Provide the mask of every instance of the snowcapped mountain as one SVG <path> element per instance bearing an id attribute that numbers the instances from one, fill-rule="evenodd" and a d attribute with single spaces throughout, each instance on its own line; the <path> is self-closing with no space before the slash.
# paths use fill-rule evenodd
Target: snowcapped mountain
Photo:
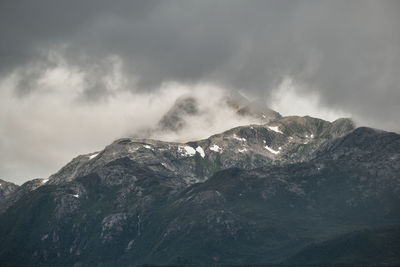
<path id="1" fill-rule="evenodd" d="M 100 151 L 78 156 L 49 178 L 32 180 L 19 187 L 7 185 L 7 191 L 1 191 L 0 240 L 0 263 L 52 266 L 133 266 L 143 264 L 190 264 L 202 266 L 230 264 L 296 263 L 296 259 L 304 263 L 339 262 L 335 257 L 315 256 L 309 245 L 327 241 L 327 251 L 334 250 L 335 240 L 345 234 L 365 229 L 376 229 L 400 223 L 400 135 L 363 127 L 357 129 L 351 119 L 340 119 L 330 122 L 310 117 L 284 116 L 258 104 L 247 102 L 236 96 L 235 100 L 228 98 L 227 103 L 241 116 L 251 116 L 261 119 L 261 123 L 236 127 L 205 139 L 186 142 L 168 142 L 150 139 L 126 138 L 117 140 Z M 159 126 L 170 131 L 180 131 L 188 117 L 192 117 L 202 111 L 195 98 L 185 97 L 178 100 L 161 120 Z M 386 257 L 374 257 L 370 265 L 383 264 Z M 354 261 L 365 255 L 346 255 L 340 257 Z M 392 264 L 400 264 L 400 257 L 391 255 Z M 390 239 L 379 239 L 381 243 L 394 244 Z"/>

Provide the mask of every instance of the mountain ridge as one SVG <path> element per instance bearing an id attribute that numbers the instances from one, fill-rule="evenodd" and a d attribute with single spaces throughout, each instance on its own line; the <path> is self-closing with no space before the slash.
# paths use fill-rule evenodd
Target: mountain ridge
<path id="1" fill-rule="evenodd" d="M 103 157 L 114 158 L 115 153 L 123 153 L 138 160 L 141 158 L 144 164 L 153 164 L 162 163 L 163 151 L 171 151 L 166 158 L 173 158 L 174 162 L 182 160 L 184 161 L 196 155 L 201 155 L 200 152 L 205 153 L 203 159 L 211 156 L 214 161 L 217 154 L 223 155 L 226 151 L 244 154 L 250 154 L 255 157 L 262 155 L 264 161 L 271 162 L 278 158 L 282 162 L 301 160 L 293 156 L 279 151 L 279 147 L 283 148 L 287 146 L 289 150 L 297 149 L 305 145 L 312 146 L 310 153 L 314 151 L 318 145 L 329 138 L 338 137 L 348 132 L 354 128 L 354 124 L 348 119 L 337 120 L 331 123 L 326 121 L 309 117 L 290 116 L 262 125 L 239 126 L 219 134 L 212 135 L 208 138 L 196 141 L 191 141 L 183 143 L 177 142 L 168 142 L 151 139 L 126 138 L 118 139 L 101 151 L 78 156 L 71 162 L 61 169 L 60 172 L 50 176 L 50 183 L 60 179 L 58 178 L 66 167 L 68 173 L 71 172 L 69 168 L 73 169 L 73 176 L 83 164 L 90 164 Z M 221 169 L 236 166 L 241 159 L 235 159 L 235 155 L 231 154 L 226 161 L 235 161 L 228 164 L 222 163 Z M 336 130 L 338 123 L 341 131 L 329 133 L 331 127 Z M 314 123 L 318 124 L 313 128 L 309 129 L 307 123 L 312 125 Z M 190 170 L 182 174 L 190 176 Z M 158 154 L 154 158 L 153 154 Z M 301 123 L 297 123 L 299 119 Z M 196 148 L 201 151 L 196 151 Z M 297 132 L 292 136 L 295 131 Z"/>
<path id="2" fill-rule="evenodd" d="M 263 264 L 295 264 L 297 255 L 313 255 L 307 252 L 310 245 L 331 240 L 361 229 L 372 229 L 400 224 L 400 163 L 400 135 L 364 127 L 356 128 L 350 119 L 340 119 L 330 122 L 310 117 L 289 116 L 276 119 L 265 124 L 241 126 L 195 141 L 185 143 L 133 138 L 118 139 L 100 151 L 77 156 L 48 179 L 36 179 L 22 185 L 8 195 L 0 215 L 0 261 L 22 264 L 69 266 L 136 266 L 144 264 L 192 264 L 197 266 Z M 371 265 L 383 264 L 385 259 L 377 257 Z M 316 263 L 310 257 L 301 263 Z M 328 263 L 338 263 L 334 258 L 327 258 Z"/>

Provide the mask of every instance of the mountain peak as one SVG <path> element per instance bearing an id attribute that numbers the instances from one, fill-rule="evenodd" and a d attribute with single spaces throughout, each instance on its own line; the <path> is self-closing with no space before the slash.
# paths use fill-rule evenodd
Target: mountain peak
<path id="1" fill-rule="evenodd" d="M 185 126 L 186 123 L 184 118 L 194 116 L 199 114 L 199 105 L 198 100 L 194 96 L 190 95 L 185 95 L 180 97 L 176 100 L 174 104 L 158 123 L 159 128 L 164 131 L 166 130 L 173 131 L 177 131 L 181 129 Z"/>

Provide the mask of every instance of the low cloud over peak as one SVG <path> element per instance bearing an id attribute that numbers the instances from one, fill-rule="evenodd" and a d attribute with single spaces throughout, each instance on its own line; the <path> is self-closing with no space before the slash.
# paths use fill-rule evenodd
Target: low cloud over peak
<path id="1" fill-rule="evenodd" d="M 36 1 L 2 1 L 0 5 L 0 117 L 0 176 L 20 181 L 53 172 L 72 156 L 100 148 L 117 137 L 142 133 L 155 126 L 179 96 L 189 93 L 206 97 L 204 103 L 210 104 L 208 97 L 223 91 L 240 92 L 252 101 L 260 99 L 283 115 L 307 114 L 332 120 L 338 116 L 351 116 L 361 124 L 399 132 L 400 96 L 400 36 L 399 1 L 304 1 L 294 3 L 290 1 L 247 2 L 243 1 L 111 1 L 59 1 L 41 0 Z M 194 131 L 190 120 L 185 136 L 172 132 L 168 139 L 197 137 L 189 132 L 205 136 L 208 132 Z M 219 122 L 214 125 L 226 125 L 219 128 L 204 124 L 210 133 L 236 124 L 237 120 L 226 119 L 227 124 Z M 37 154 L 51 155 L 54 162 L 48 163 Z M 223 109 L 227 118 L 232 114 Z M 212 105 L 203 110 L 212 110 Z"/>

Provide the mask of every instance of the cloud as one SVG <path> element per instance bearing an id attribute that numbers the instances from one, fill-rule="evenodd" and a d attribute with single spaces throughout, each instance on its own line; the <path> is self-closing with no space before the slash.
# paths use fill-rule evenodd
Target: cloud
<path id="1" fill-rule="evenodd" d="M 254 120 L 236 115 L 235 111 L 224 105 L 222 99 L 227 90 L 211 84 L 164 83 L 155 91 L 146 92 L 142 91 L 134 92 L 128 90 L 121 68 L 121 59 L 117 56 L 108 57 L 98 61 L 99 66 L 93 65 L 83 69 L 78 66 L 70 65 L 58 51 L 50 51 L 48 60 L 51 64 L 37 72 L 37 64 L 29 64 L 16 70 L 8 76 L 0 80 L 0 173 L 3 178 L 19 183 L 33 178 L 46 177 L 55 172 L 77 155 L 100 150 L 116 139 L 124 137 L 154 138 L 166 141 L 185 141 L 206 138 L 212 134 L 226 130 L 233 127 L 250 123 Z M 186 127 L 179 132 L 171 132 L 155 131 L 158 122 L 180 96 L 191 94 L 199 101 L 199 114 L 186 119 Z M 107 92 L 107 97 L 96 101 L 88 93 L 87 88 L 91 88 L 94 69 L 100 71 L 99 81 L 102 85 L 103 90 Z M 26 79 L 26 73 L 35 73 L 35 82 L 30 84 L 30 91 L 21 96 L 18 92 L 22 80 Z M 107 71 L 103 73 L 104 62 L 108 63 Z"/>
<path id="2" fill-rule="evenodd" d="M 99 150 L 117 138 L 129 136 L 135 131 L 152 127 L 170 107 L 178 96 L 189 91 L 182 87 L 164 87 L 155 92 L 148 93 L 144 92 L 133 94 L 129 91 L 119 89 L 122 83 L 119 78 L 118 64 L 114 65 L 111 72 L 103 78 L 106 85 L 105 90 L 112 91 L 112 95 L 101 101 L 87 101 L 85 88 L 88 82 L 86 78 L 87 73 L 77 67 L 58 62 L 57 66 L 43 70 L 37 80 L 31 93 L 22 98 L 14 93 L 23 74 L 31 70 L 22 69 L 15 72 L 0 82 L 0 173 L 2 177 L 19 183 L 36 177 L 46 177 L 57 170 L 76 155 Z"/>
<path id="3" fill-rule="evenodd" d="M 333 121 L 339 118 L 351 117 L 351 114 L 346 113 L 341 110 L 336 110 L 322 106 L 321 105 L 320 95 L 315 93 L 307 92 L 305 93 L 302 85 L 295 82 L 290 77 L 286 77 L 274 92 L 269 99 L 268 105 L 274 110 L 278 110 L 284 116 L 296 115 L 301 116 L 310 116 L 320 118 L 329 121 Z"/>
<path id="4" fill-rule="evenodd" d="M 99 79 L 108 71 L 108 62 L 98 62 L 113 55 L 121 58 L 126 82 L 131 84 L 128 89 L 145 91 L 156 90 L 165 82 L 196 83 L 200 82 L 218 84 L 222 87 L 243 90 L 253 96 L 269 97 L 287 75 L 305 85 L 303 92 L 316 92 L 320 97 L 321 104 L 334 109 L 343 109 L 349 113 L 362 116 L 377 127 L 398 130 L 398 121 L 400 90 L 400 79 L 397 73 L 400 66 L 400 20 L 397 15 L 400 8 L 399 1 L 305 1 L 298 3 L 287 1 L 261 1 L 249 3 L 241 1 L 187 1 L 183 3 L 178 1 L 70 1 L 66 3 L 59 1 L 40 0 L 36 1 L 2 1 L 0 11 L 1 55 L 0 73 L 8 73 L 25 64 L 38 64 L 37 68 L 26 74 L 16 92 L 22 96 L 30 92 L 30 83 L 34 84 L 40 70 L 49 63 L 45 54 L 55 46 L 64 46 L 66 61 L 84 69 L 96 65 L 99 69 L 93 69 L 89 84 L 85 91 L 88 100 L 102 100 L 110 94 Z"/>
<path id="5" fill-rule="evenodd" d="M 400 36 L 399 1 L 255 1 L 171 1 L 83 0 L 59 1 L 49 0 L 27 1 L 5 1 L 0 2 L 0 41 L 1 112 L 1 157 L 13 158 L 1 173 L 7 175 L 12 174 L 12 162 L 16 164 L 25 155 L 15 154 L 12 147 L 42 146 L 46 141 L 57 146 L 58 138 L 67 143 L 66 135 L 50 130 L 53 124 L 71 136 L 71 141 L 81 140 L 65 154 L 61 148 L 57 153 L 70 155 L 75 148 L 75 154 L 98 148 L 100 144 L 128 132 L 128 119 L 120 120 L 127 115 L 156 121 L 180 93 L 203 90 L 207 87 L 240 91 L 251 98 L 264 99 L 284 113 L 304 114 L 306 106 L 314 106 L 306 111 L 329 119 L 338 114 L 349 114 L 362 124 L 399 132 L 400 96 Z M 81 136 L 91 133 L 90 127 L 100 132 L 93 137 L 93 144 Z M 135 130 L 147 127 L 148 122 L 139 120 L 134 126 Z M 107 129 L 107 123 L 119 122 L 113 132 Z M 85 131 L 78 131 L 76 122 L 80 122 Z M 288 76 L 293 86 L 284 87 Z M 31 164 L 31 168 L 39 168 L 40 162 Z M 175 89 L 165 89 L 173 84 L 178 85 Z M 26 164 L 24 177 L 30 173 Z M 26 138 L 17 132 L 26 131 Z M 42 153 L 52 153 L 50 148 Z"/>
<path id="6" fill-rule="evenodd" d="M 173 131 L 160 129 L 156 126 L 154 130 L 150 134 L 150 138 L 168 141 L 176 141 L 185 142 L 207 138 L 211 135 L 225 131 L 235 127 L 252 124 L 259 124 L 260 120 L 254 117 L 237 115 L 238 109 L 228 105 L 229 93 L 227 89 L 216 86 L 212 84 L 201 84 L 186 86 L 188 85 L 170 84 L 170 87 L 175 88 L 183 87 L 188 89 L 188 93 L 181 96 L 184 98 L 189 97 L 195 101 L 191 112 L 187 112 L 187 109 L 182 109 L 177 115 L 184 121 L 177 131 Z"/>

